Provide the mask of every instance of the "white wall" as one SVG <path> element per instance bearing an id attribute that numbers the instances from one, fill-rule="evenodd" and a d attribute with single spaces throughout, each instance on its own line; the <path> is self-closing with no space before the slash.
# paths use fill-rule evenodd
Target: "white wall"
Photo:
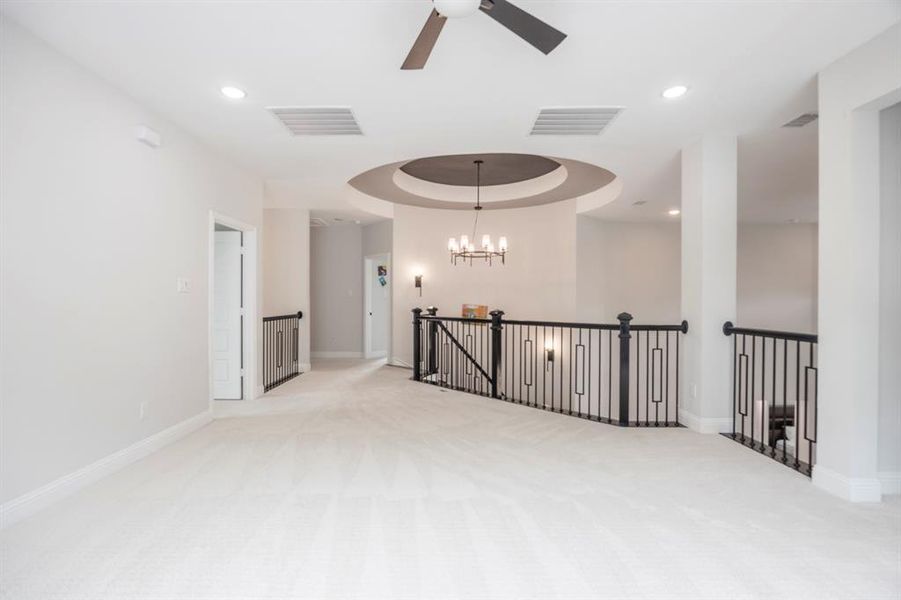
<path id="1" fill-rule="evenodd" d="M 590 217 L 578 216 L 578 321 L 616 323 L 616 315 L 624 310 L 633 314 L 636 323 L 680 323 L 681 237 L 679 223 L 627 223 L 603 221 Z M 737 269 L 737 325 L 802 332 L 816 332 L 817 279 L 817 224 L 740 224 L 738 228 Z"/>
<path id="2" fill-rule="evenodd" d="M 384 220 L 376 223 L 369 224 L 362 227 L 362 251 L 364 256 L 392 252 L 393 221 L 389 220 Z"/>
<path id="3" fill-rule="evenodd" d="M 115 88 L 5 20 L 0 25 L 0 230 L 2 234 L 0 325 L 0 496 L 4 503 L 209 409 L 208 310 L 209 213 L 211 209 L 256 226 L 262 225 L 262 182 L 217 156 L 165 120 L 139 106 Z M 163 147 L 154 150 L 135 141 L 134 130 L 143 123 L 162 133 Z M 178 276 L 191 280 L 190 294 L 175 293 Z M 146 418 L 139 420 L 140 405 L 146 404 Z"/>
<path id="4" fill-rule="evenodd" d="M 738 229 L 737 317 L 734 324 L 743 327 L 771 329 L 816 334 L 817 303 L 817 224 L 741 224 Z"/>
<path id="5" fill-rule="evenodd" d="M 363 290 L 362 235 L 361 226 L 353 224 L 312 227 L 310 236 L 311 316 L 311 356 L 348 355 L 360 356 L 362 352 L 363 336 Z"/>
<path id="6" fill-rule="evenodd" d="M 878 470 L 883 481 L 883 492 L 901 493 L 901 368 L 901 261 L 901 102 L 882 112 L 880 125 L 881 169 L 880 293 L 879 384 L 879 427 Z M 890 485 L 887 480 L 890 476 L 895 483 Z"/>
<path id="7" fill-rule="evenodd" d="M 525 209 L 483 211 L 479 219 L 479 234 L 490 233 L 495 240 L 505 234 L 510 245 L 507 265 L 451 265 L 447 248 L 447 238 L 472 233 L 474 211 L 435 210 L 395 205 L 393 244 L 394 286 L 393 358 L 400 364 L 410 364 L 412 353 L 411 308 L 437 305 L 440 314 L 458 316 L 464 303 L 483 304 L 504 310 L 509 318 L 548 320 L 574 320 L 576 311 L 576 225 L 575 200 Z M 421 268 L 424 276 L 421 298 L 414 287 L 414 272 Z"/>
<path id="8" fill-rule="evenodd" d="M 579 216 L 577 228 L 578 246 L 578 297 L 577 320 L 585 322 L 616 323 L 618 314 L 625 311 L 633 315 L 635 324 L 676 324 L 681 322 L 680 301 L 680 223 L 627 223 L 602 221 L 591 217 Z"/>
<path id="9" fill-rule="evenodd" d="M 311 328 L 310 307 L 310 241 L 309 211 L 301 209 L 265 209 L 263 213 L 264 223 L 263 262 L 263 316 L 274 316 L 295 313 L 302 310 L 304 316 L 300 323 L 299 346 L 299 362 L 302 370 L 308 369 L 310 361 Z"/>

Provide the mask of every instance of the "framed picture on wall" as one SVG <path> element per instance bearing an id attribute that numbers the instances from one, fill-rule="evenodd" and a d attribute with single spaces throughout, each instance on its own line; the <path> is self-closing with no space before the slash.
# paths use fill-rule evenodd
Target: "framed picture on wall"
<path id="1" fill-rule="evenodd" d="M 486 319 L 488 316 L 488 305 L 468 304 L 462 304 L 462 318 L 481 319 Z"/>

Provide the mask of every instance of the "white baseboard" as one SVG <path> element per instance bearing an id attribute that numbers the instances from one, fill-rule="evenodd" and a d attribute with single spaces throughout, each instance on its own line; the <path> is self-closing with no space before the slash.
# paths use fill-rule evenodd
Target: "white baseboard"
<path id="1" fill-rule="evenodd" d="M 383 358 L 387 357 L 387 351 L 375 351 L 377 352 L 372 352 L 368 354 L 364 354 L 364 358 L 368 359 L 372 359 Z"/>
<path id="2" fill-rule="evenodd" d="M 683 409 L 679 410 L 679 423 L 696 432 L 707 434 L 713 434 L 730 432 L 732 429 L 732 421 L 731 417 L 714 418 L 710 417 L 699 417 Z"/>
<path id="3" fill-rule="evenodd" d="M 882 495 L 897 495 L 901 494 L 901 471 L 896 471 L 892 472 L 882 472 L 876 473 L 881 486 Z"/>
<path id="4" fill-rule="evenodd" d="M 362 352 L 350 351 L 313 351 L 311 354 L 311 358 L 362 358 Z"/>
<path id="5" fill-rule="evenodd" d="M 312 368 L 312 367 L 311 363 L 300 363 L 299 367 L 301 374 L 304 373 L 309 372 Z"/>
<path id="6" fill-rule="evenodd" d="M 211 410 L 199 414 L 73 472 L 12 500 L 0 505 L 0 530 L 5 528 L 20 520 L 25 518 L 108 475 L 148 455 L 204 426 L 213 420 Z"/>
<path id="7" fill-rule="evenodd" d="M 397 357 L 393 357 L 388 360 L 388 364 L 392 366 L 400 367 L 410 369 L 412 369 L 412 365 L 406 361 L 403 360 Z"/>
<path id="8" fill-rule="evenodd" d="M 812 480 L 813 484 L 827 492 L 851 502 L 881 502 L 882 488 L 879 478 L 849 478 L 835 471 L 820 465 L 813 466 Z"/>

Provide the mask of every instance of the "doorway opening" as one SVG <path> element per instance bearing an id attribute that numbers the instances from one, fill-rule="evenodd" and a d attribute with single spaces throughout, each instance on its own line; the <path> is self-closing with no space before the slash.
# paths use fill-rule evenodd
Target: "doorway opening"
<path id="1" fill-rule="evenodd" d="M 391 271 L 390 254 L 384 253 L 364 257 L 364 358 L 383 358 L 388 356 L 391 324 L 391 279 L 393 275 Z"/>
<path id="2" fill-rule="evenodd" d="M 256 331 L 255 327 L 256 269 L 256 232 L 253 227 L 211 212 L 210 223 L 209 311 L 209 358 L 210 400 L 242 400 L 255 397 Z"/>

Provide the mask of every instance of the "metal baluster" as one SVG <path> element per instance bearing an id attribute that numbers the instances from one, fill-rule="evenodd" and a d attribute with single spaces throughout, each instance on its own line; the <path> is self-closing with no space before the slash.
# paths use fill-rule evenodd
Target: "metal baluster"
<path id="1" fill-rule="evenodd" d="M 794 453 L 795 457 L 794 466 L 796 469 L 800 469 L 800 437 L 801 427 L 800 418 L 801 414 L 800 407 L 801 402 L 800 389 L 800 341 L 796 341 L 796 381 L 794 421 L 795 425 L 795 436 Z"/>
<path id="2" fill-rule="evenodd" d="M 761 339 L 761 350 L 762 354 L 761 365 L 761 376 L 760 383 L 761 403 L 760 412 L 761 424 L 760 433 L 761 437 L 760 452 L 764 453 L 766 447 L 764 429 L 766 406 L 767 406 L 765 397 L 766 391 L 766 384 L 765 380 L 766 372 L 766 338 L 764 335 Z"/>
<path id="3" fill-rule="evenodd" d="M 787 424 L 787 365 L 788 361 L 787 340 L 783 339 L 783 399 L 782 422 L 782 439 L 783 443 L 782 454 L 782 462 L 787 463 L 787 436 L 786 434 Z"/>
<path id="4" fill-rule="evenodd" d="M 751 431 L 751 447 L 754 448 L 756 442 L 755 431 L 756 419 L 755 421 L 756 387 L 756 344 L 757 336 L 752 336 L 751 372 L 751 386 L 750 409 Z"/>
<path id="5" fill-rule="evenodd" d="M 612 339 L 613 335 L 612 331 L 607 331 L 608 343 L 608 417 L 608 421 L 612 422 L 612 408 L 613 404 L 612 387 L 613 378 L 612 359 L 613 356 L 612 351 Z"/>
<path id="6" fill-rule="evenodd" d="M 771 447 L 771 457 L 775 457 L 776 448 L 775 433 L 776 394 L 776 384 L 777 374 L 776 376 L 777 343 L 776 338 L 773 338 L 772 367 L 772 379 L 771 412 L 769 417 L 770 431 L 770 438 L 769 442 Z"/>

